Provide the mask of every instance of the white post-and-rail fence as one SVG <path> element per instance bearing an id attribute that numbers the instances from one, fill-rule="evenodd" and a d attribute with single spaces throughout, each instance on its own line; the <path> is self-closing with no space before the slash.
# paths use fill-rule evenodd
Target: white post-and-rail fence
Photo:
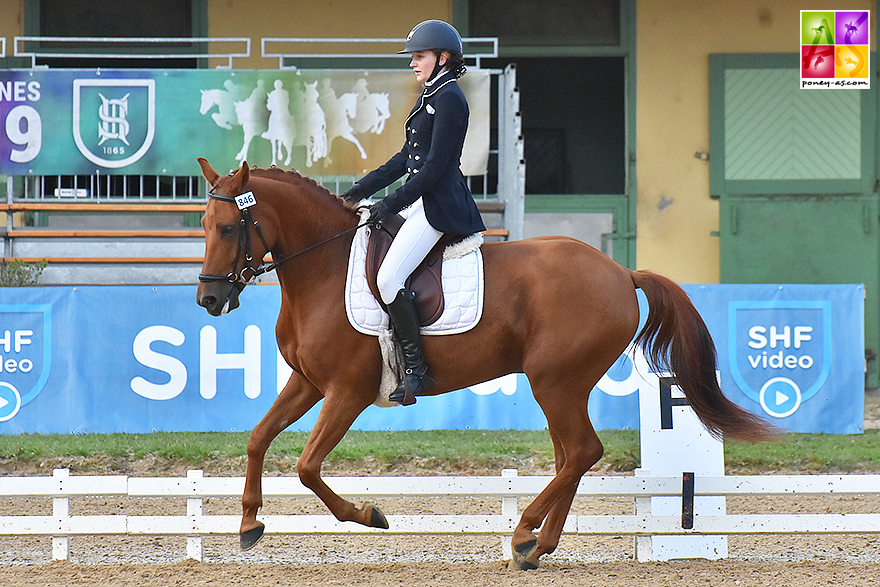
<path id="1" fill-rule="evenodd" d="M 186 478 L 107 476 L 70 476 L 68 469 L 56 469 L 52 477 L 0 477 L 0 497 L 44 497 L 53 499 L 53 516 L 0 515 L 0 535 L 40 535 L 53 537 L 53 560 L 68 559 L 70 537 L 78 535 L 174 535 L 187 537 L 187 557 L 202 561 L 204 535 L 237 535 L 240 518 L 236 515 L 204 515 L 203 499 L 241 496 L 245 478 L 203 477 L 202 470 L 189 471 Z M 690 488 L 695 496 L 736 496 L 880 494 L 880 475 L 777 475 L 768 476 L 728 476 L 687 478 L 638 476 L 583 477 L 578 490 L 578 496 L 635 498 L 636 515 L 569 515 L 563 532 L 575 534 L 636 536 L 637 560 L 640 537 L 660 535 L 779 534 L 802 533 L 880 533 L 880 513 L 856 514 L 804 514 L 694 515 Z M 266 515 L 259 518 L 267 524 L 267 534 L 476 534 L 501 536 L 505 559 L 510 556 L 510 537 L 519 519 L 518 499 L 536 495 L 549 483 L 550 476 L 517 476 L 516 469 L 508 469 L 501 476 L 405 477 L 326 477 L 326 482 L 341 496 L 398 497 L 476 497 L 501 499 L 499 515 L 387 515 L 391 530 L 378 530 L 351 523 L 340 523 L 332 515 Z M 69 515 L 70 497 L 109 496 L 187 498 L 187 515 Z M 263 496 L 269 499 L 314 496 L 296 477 L 263 477 Z M 683 515 L 651 515 L 649 498 L 683 496 Z"/>

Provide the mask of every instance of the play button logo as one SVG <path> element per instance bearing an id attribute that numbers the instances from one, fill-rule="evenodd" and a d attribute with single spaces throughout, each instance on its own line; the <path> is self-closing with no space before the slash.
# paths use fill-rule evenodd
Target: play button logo
<path id="1" fill-rule="evenodd" d="M 802 399 L 800 390 L 797 384 L 790 379 L 782 377 L 778 377 L 769 380 L 764 384 L 760 392 L 760 403 L 765 412 L 774 417 L 781 418 L 789 416 L 795 412 L 799 407 Z"/>
<path id="2" fill-rule="evenodd" d="M 0 423 L 9 420 L 17 414 L 21 406 L 21 398 L 17 389 L 12 385 L 6 382 L 0 382 Z"/>

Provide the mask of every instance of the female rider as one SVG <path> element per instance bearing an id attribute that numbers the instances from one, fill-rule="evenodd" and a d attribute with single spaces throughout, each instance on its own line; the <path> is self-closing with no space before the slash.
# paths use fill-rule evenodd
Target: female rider
<path id="1" fill-rule="evenodd" d="M 429 374 L 422 352 L 419 325 L 413 300 L 414 294 L 405 288 L 405 281 L 444 234 L 467 235 L 486 229 L 460 168 L 460 159 L 468 124 L 469 112 L 467 102 L 456 80 L 466 72 L 461 38 L 455 28 L 443 21 L 429 20 L 416 25 L 409 34 L 402 53 L 411 53 L 410 66 L 424 89 L 405 122 L 405 142 L 402 149 L 384 164 L 359 180 L 341 197 L 349 202 L 358 202 L 384 188 L 406 174 L 406 182 L 397 190 L 372 206 L 368 221 L 373 224 L 410 206 L 410 213 L 400 229 L 378 271 L 377 284 L 382 301 L 386 306 L 394 332 L 403 352 L 405 372 L 404 379 L 389 398 L 401 403 L 408 388 L 417 397 L 435 383 Z"/>

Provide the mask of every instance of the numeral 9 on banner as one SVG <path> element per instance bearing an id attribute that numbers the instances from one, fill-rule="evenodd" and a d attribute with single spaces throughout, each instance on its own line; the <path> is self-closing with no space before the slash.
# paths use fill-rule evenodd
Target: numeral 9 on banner
<path id="1" fill-rule="evenodd" d="M 34 159 L 40 153 L 42 140 L 42 122 L 39 114 L 33 107 L 26 105 L 18 105 L 10 110 L 5 120 L 5 133 L 10 142 L 23 148 L 12 148 L 10 152 L 10 160 L 15 163 L 25 163 Z"/>

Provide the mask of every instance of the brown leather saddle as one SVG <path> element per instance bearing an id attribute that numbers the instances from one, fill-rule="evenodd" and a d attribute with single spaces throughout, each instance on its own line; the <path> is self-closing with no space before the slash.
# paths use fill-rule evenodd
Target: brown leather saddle
<path id="1" fill-rule="evenodd" d="M 443 313 L 444 305 L 441 276 L 443 254 L 446 247 L 465 237 L 458 235 L 444 235 L 432 249 L 423 261 L 413 272 L 406 282 L 406 288 L 415 293 L 415 305 L 421 326 L 427 326 L 437 321 Z M 398 213 L 387 217 L 377 226 L 371 228 L 366 257 L 366 276 L 370 290 L 383 309 L 388 311 L 381 299 L 376 283 L 376 277 L 380 266 L 392 242 L 404 221 Z"/>

